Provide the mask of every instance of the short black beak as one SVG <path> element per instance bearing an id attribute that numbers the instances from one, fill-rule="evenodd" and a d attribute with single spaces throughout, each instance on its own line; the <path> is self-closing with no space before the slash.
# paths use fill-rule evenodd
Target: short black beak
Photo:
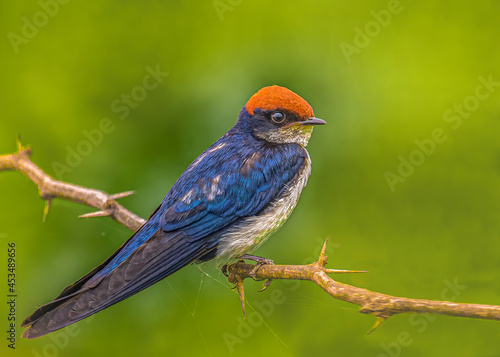
<path id="1" fill-rule="evenodd" d="M 326 123 L 327 122 L 323 120 L 315 117 L 309 117 L 308 120 L 300 122 L 302 125 L 325 125 Z"/>

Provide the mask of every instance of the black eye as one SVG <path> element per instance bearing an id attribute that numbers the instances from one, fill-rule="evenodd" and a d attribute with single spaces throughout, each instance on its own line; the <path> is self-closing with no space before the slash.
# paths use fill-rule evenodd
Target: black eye
<path id="1" fill-rule="evenodd" d="M 284 113 L 280 112 L 274 112 L 271 116 L 272 121 L 277 124 L 283 123 L 286 117 Z"/>

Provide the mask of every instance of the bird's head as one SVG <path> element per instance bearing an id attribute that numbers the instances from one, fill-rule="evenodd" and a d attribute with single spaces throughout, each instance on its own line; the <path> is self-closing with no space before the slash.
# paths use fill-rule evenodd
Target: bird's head
<path id="1" fill-rule="evenodd" d="M 314 125 L 322 125 L 327 123 L 324 120 L 316 118 L 310 105 L 302 98 L 288 89 L 277 85 L 273 85 L 261 89 L 250 98 L 243 109 L 239 119 L 245 127 L 249 128 L 254 136 L 267 141 L 275 143 L 296 143 L 306 146 L 310 137 Z"/>

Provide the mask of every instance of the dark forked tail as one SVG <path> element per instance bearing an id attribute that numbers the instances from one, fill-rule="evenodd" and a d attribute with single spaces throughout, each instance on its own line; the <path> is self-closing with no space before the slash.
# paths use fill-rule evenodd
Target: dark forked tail
<path id="1" fill-rule="evenodd" d="M 41 307 L 23 321 L 21 327 L 29 327 L 23 332 L 23 337 L 30 339 L 39 337 L 74 323 L 98 312 L 148 287 L 208 253 L 211 249 L 206 246 L 205 240 L 193 241 L 188 240 L 182 233 L 164 232 L 160 229 L 153 236 L 131 253 L 128 257 L 109 273 L 103 275 L 102 270 L 123 247 L 116 252 L 105 262 L 74 284 L 66 288 L 55 300 Z"/>

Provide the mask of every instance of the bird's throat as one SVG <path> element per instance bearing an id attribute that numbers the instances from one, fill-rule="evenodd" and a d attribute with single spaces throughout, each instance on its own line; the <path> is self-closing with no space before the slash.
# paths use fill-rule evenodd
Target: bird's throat
<path id="1" fill-rule="evenodd" d="M 263 132 L 256 130 L 254 131 L 254 135 L 269 142 L 276 143 L 296 143 L 306 147 L 311 136 L 313 126 L 307 125 L 296 124 L 294 125 L 275 129 Z"/>

